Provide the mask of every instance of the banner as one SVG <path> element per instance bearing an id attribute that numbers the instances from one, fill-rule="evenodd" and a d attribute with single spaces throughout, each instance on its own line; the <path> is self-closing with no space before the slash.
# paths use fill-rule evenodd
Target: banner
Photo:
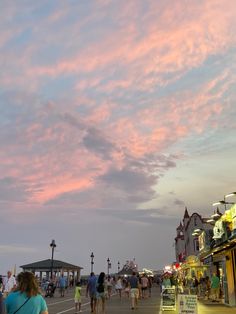
<path id="1" fill-rule="evenodd" d="M 197 300 L 197 296 L 195 295 L 179 295 L 178 298 L 178 314 L 198 314 Z"/>

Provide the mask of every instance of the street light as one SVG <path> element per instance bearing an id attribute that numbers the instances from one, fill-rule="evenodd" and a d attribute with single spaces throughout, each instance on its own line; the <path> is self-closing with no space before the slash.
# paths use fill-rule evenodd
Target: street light
<path id="1" fill-rule="evenodd" d="M 93 271 L 93 267 L 94 263 L 93 258 L 94 260 L 94 256 L 93 251 L 90 256 L 91 260 L 91 274 Z"/>
<path id="2" fill-rule="evenodd" d="M 120 262 L 118 260 L 118 274 L 120 270 Z"/>
<path id="3" fill-rule="evenodd" d="M 228 197 L 236 195 L 236 192 L 231 192 L 233 193 L 230 193 L 226 195 L 225 194 L 225 198 L 229 198 Z"/>
<path id="4" fill-rule="evenodd" d="M 54 255 L 54 250 L 56 246 L 55 241 L 56 240 L 52 240 L 51 244 L 50 245 L 50 246 L 52 249 L 51 266 L 51 279 L 53 279 L 53 263 L 54 259 L 53 261 Z"/>
<path id="5" fill-rule="evenodd" d="M 111 262 L 108 256 L 107 263 L 107 273 L 109 276 L 109 270 L 111 267 Z"/>
<path id="6" fill-rule="evenodd" d="M 231 196 L 232 196 L 236 195 L 236 192 L 232 192 L 230 193 L 226 195 L 225 194 L 223 200 L 221 200 L 212 204 L 212 206 L 223 205 L 225 205 L 225 210 L 227 210 L 227 209 L 226 205 L 228 204 L 233 205 L 236 203 L 234 202 L 227 202 L 226 199 L 227 198 Z"/>

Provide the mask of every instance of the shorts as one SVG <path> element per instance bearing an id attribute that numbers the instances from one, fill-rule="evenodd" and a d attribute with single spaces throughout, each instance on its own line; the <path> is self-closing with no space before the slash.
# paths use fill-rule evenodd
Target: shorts
<path id="1" fill-rule="evenodd" d="M 97 297 L 97 292 L 90 292 L 89 294 L 91 299 L 96 299 Z"/>
<path id="2" fill-rule="evenodd" d="M 141 289 L 144 291 L 145 290 L 147 290 L 147 287 L 142 287 Z"/>
<path id="3" fill-rule="evenodd" d="M 131 298 L 139 298 L 139 289 L 137 288 L 133 288 L 130 290 L 130 294 Z"/>
<path id="4" fill-rule="evenodd" d="M 79 303 L 81 303 L 81 298 L 75 298 L 74 301 L 76 304 Z"/>
<path id="5" fill-rule="evenodd" d="M 99 292 L 101 293 L 97 292 L 97 299 L 100 299 L 105 300 L 106 297 L 106 293 L 104 292 Z"/>

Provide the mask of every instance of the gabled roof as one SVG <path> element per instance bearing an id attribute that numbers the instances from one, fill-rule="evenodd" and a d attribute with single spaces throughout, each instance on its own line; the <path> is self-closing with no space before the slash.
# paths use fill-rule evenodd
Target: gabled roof
<path id="1" fill-rule="evenodd" d="M 182 230 L 183 228 L 182 222 L 180 220 L 180 223 L 178 227 L 177 226 L 177 230 Z"/>
<path id="2" fill-rule="evenodd" d="M 51 259 L 47 259 L 45 260 L 44 260 L 28 264 L 20 266 L 21 268 L 26 269 L 50 269 L 51 267 Z M 53 268 L 56 269 L 66 269 L 70 270 L 77 269 L 83 269 L 82 267 L 78 266 L 65 262 L 57 260 L 53 260 Z"/>

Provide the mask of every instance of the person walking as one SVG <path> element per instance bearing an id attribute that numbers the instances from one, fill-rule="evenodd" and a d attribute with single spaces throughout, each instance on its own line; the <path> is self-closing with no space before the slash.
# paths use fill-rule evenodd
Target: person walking
<path id="1" fill-rule="evenodd" d="M 0 314 L 3 314 L 3 292 L 2 294 L 3 289 L 3 285 L 2 276 L 0 276 Z"/>
<path id="2" fill-rule="evenodd" d="M 14 276 L 13 276 L 11 271 L 8 271 L 7 273 L 7 277 L 5 281 L 4 280 L 3 289 L 4 295 L 5 297 L 12 291 L 16 288 L 16 280 Z"/>
<path id="3" fill-rule="evenodd" d="M 220 280 L 218 276 L 217 277 L 216 273 L 213 273 L 213 275 L 211 279 L 211 294 L 212 300 L 213 302 L 217 302 L 219 298 L 220 284 Z"/>
<path id="4" fill-rule="evenodd" d="M 146 294 L 149 282 L 148 283 L 148 279 L 145 273 L 141 278 L 141 286 L 142 294 L 142 298 L 146 298 Z"/>
<path id="5" fill-rule="evenodd" d="M 131 304 L 131 309 L 133 310 L 138 307 L 139 291 L 139 281 L 137 277 L 135 272 L 133 272 L 131 277 L 129 279 L 130 290 Z"/>
<path id="6" fill-rule="evenodd" d="M 106 283 L 107 287 L 108 300 L 109 299 L 110 299 L 112 291 L 113 284 L 112 283 L 112 279 L 110 275 L 108 275 Z"/>
<path id="7" fill-rule="evenodd" d="M 66 277 L 65 279 L 63 272 L 59 278 L 59 286 L 61 297 L 64 297 L 66 285 Z"/>
<path id="8" fill-rule="evenodd" d="M 81 307 L 81 286 L 79 280 L 76 284 L 75 291 L 75 295 L 74 299 L 75 303 L 75 313 L 82 312 Z"/>
<path id="9" fill-rule="evenodd" d="M 122 280 L 121 276 L 119 276 L 115 286 L 116 291 L 118 294 L 121 301 L 122 289 L 123 289 Z"/>
<path id="10" fill-rule="evenodd" d="M 153 277 L 149 276 L 148 279 L 148 287 L 149 297 L 151 297 L 152 291 Z"/>
<path id="11" fill-rule="evenodd" d="M 100 310 L 101 307 L 101 313 L 105 314 L 105 304 L 106 296 L 105 289 L 106 291 L 105 278 L 105 273 L 103 272 L 101 272 L 98 278 L 97 283 L 97 304 L 98 314 Z"/>
<path id="12" fill-rule="evenodd" d="M 96 291 L 97 283 L 97 278 L 94 273 L 95 272 L 91 272 L 90 276 L 88 280 L 86 291 L 86 297 L 88 297 L 88 293 L 90 297 L 90 301 L 91 313 L 96 312 L 97 296 L 97 289 Z"/>
<path id="13" fill-rule="evenodd" d="M 24 314 L 28 313 L 33 314 L 48 314 L 48 311 L 46 303 L 43 297 L 41 296 L 39 288 L 38 283 L 33 273 L 29 272 L 22 272 L 17 276 L 18 286 L 15 291 L 11 292 L 8 296 L 5 301 L 6 313 L 9 314 L 15 313 L 20 314 Z"/>

